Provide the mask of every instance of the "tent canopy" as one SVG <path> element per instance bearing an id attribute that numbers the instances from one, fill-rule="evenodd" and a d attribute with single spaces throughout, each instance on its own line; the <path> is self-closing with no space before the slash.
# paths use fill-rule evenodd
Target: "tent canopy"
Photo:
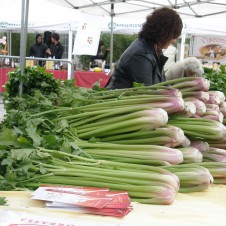
<path id="1" fill-rule="evenodd" d="M 218 20 L 226 17 L 226 5 L 225 0 L 160 0 L 162 1 L 156 0 L 104 0 L 48 0 L 53 2 L 62 6 L 72 8 L 79 11 L 96 15 L 103 15 L 111 17 L 111 39 L 110 46 L 113 51 L 113 18 L 116 17 L 139 18 L 144 18 L 151 13 L 157 8 L 166 6 L 171 8 L 177 11 L 180 15 L 182 19 L 188 21 L 184 26 L 184 31 L 183 29 L 182 35 L 181 56 L 183 56 L 183 47 L 185 39 L 187 33 L 200 33 L 198 22 L 198 19 L 212 17 L 218 18 L 217 23 L 223 25 L 222 21 Z M 226 34 L 225 25 L 219 27 L 219 32 L 214 27 L 211 32 L 204 21 L 204 26 L 201 33 L 207 33 L 212 34 L 218 32 L 222 34 Z M 189 18 L 195 18 L 195 21 L 189 22 Z M 112 50 L 111 52 L 110 59 L 110 64 L 112 61 Z M 196 24 L 196 28 L 192 28 L 194 24 Z"/>
<path id="2" fill-rule="evenodd" d="M 80 12 L 75 10 L 59 6 L 49 1 L 43 0 L 30 0 L 29 6 L 28 25 L 28 31 L 31 32 L 43 31 L 48 30 L 60 32 L 67 32 L 67 34 L 69 30 L 76 30 L 78 25 L 79 18 Z M 21 10 L 22 0 L 0 0 L 0 7 L 1 11 L 0 16 L 0 31 L 8 31 L 21 32 Z"/>
<path id="3" fill-rule="evenodd" d="M 223 20 L 226 16 L 226 0 L 188 0 L 184 1 L 180 0 L 160 0 L 145 1 L 141 0 L 137 1 L 125 0 L 113 0 L 115 1 L 106 0 L 30 0 L 29 6 L 28 29 L 29 32 L 36 32 L 48 30 L 60 32 L 68 32 L 69 30 L 76 31 L 80 20 L 81 12 L 90 14 L 103 15 L 103 22 L 102 31 L 107 32 L 111 32 L 111 17 L 112 12 L 114 17 L 113 28 L 113 33 L 132 34 L 139 32 L 143 22 L 145 21 L 145 17 L 157 7 L 168 6 L 173 8 L 179 12 L 183 20 L 185 33 L 194 34 L 205 34 L 226 35 L 226 24 Z M 0 30 L 9 31 L 20 32 L 21 28 L 21 8 L 22 0 L 0 0 L 0 6 L 1 10 L 0 17 Z M 114 3 L 114 9 L 111 13 L 111 3 Z"/>
<path id="4" fill-rule="evenodd" d="M 118 17 L 122 16 L 123 17 L 128 17 L 145 18 L 146 15 L 152 12 L 155 8 L 166 6 L 174 9 L 180 14 L 182 18 L 190 18 L 194 17 L 199 18 L 208 17 L 210 16 L 225 17 L 226 13 L 226 4 L 225 0 L 163 0 L 109 0 L 48 0 L 60 5 L 71 8 L 98 15 L 114 16 Z M 114 5 L 112 11 L 111 5 Z"/>
<path id="5" fill-rule="evenodd" d="M 130 34 L 139 32 L 140 29 L 147 15 L 153 12 L 157 8 L 165 6 L 175 9 L 180 15 L 184 24 L 184 28 L 183 32 L 191 34 L 226 35 L 226 23 L 222 20 L 226 18 L 226 0 L 152 0 L 81 0 L 47 0 L 61 6 L 74 9 L 81 12 L 97 15 L 101 15 L 105 16 L 102 31 L 109 32 L 111 28 L 110 17 L 114 17 L 113 28 L 113 33 L 125 33 Z"/>
<path id="6" fill-rule="evenodd" d="M 75 21 L 76 15 L 81 12 L 97 15 L 107 16 L 111 18 L 111 34 L 113 34 L 113 17 L 118 18 L 123 17 L 136 19 L 143 19 L 154 10 L 159 7 L 167 6 L 176 10 L 185 22 L 184 30 L 182 34 L 182 41 L 185 41 L 185 33 L 197 33 L 214 34 L 219 34 L 226 35 L 226 26 L 222 19 L 226 17 L 226 5 L 225 0 L 149 0 L 79 0 L 1 0 L 0 3 L 1 12 L 0 17 L 0 30 L 17 30 L 22 33 L 21 49 L 23 49 L 26 41 L 26 37 L 25 33 L 28 31 L 51 30 L 57 30 L 58 32 L 61 30 L 73 30 L 71 21 Z M 206 22 L 205 18 L 216 18 L 216 21 L 210 23 Z M 21 12 L 21 8 L 22 4 L 29 5 L 29 10 L 22 7 L 23 14 Z M 111 51 L 113 48 L 113 35 L 111 35 Z M 110 54 L 110 63 L 112 62 L 112 50 Z M 20 54 L 22 59 L 26 54 Z M 20 17 L 22 22 L 18 22 Z M 139 23 L 135 28 L 139 28 Z M 23 28 L 27 26 L 27 30 Z M 28 27 L 27 24 L 27 20 L 28 18 Z M 30 16 L 27 18 L 27 14 Z"/>

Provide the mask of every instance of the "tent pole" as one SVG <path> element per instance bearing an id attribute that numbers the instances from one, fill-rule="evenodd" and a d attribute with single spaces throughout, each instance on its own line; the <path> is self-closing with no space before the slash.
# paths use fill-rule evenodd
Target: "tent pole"
<path id="1" fill-rule="evenodd" d="M 184 59 L 184 50 L 186 38 L 186 32 L 184 31 L 183 33 L 182 31 L 181 42 L 180 57 L 180 61 L 183 61 Z"/>
<path id="2" fill-rule="evenodd" d="M 12 43 L 12 32 L 10 29 L 9 34 L 9 54 L 11 57 L 12 53 L 12 45 L 11 47 Z"/>
<path id="3" fill-rule="evenodd" d="M 22 0 L 21 17 L 21 27 L 20 44 L 20 66 L 21 74 L 24 74 L 26 59 L 25 60 L 26 55 L 26 51 L 27 35 L 28 18 L 29 4 L 29 0 Z M 22 95 L 23 91 L 23 85 L 21 81 L 19 88 L 19 95 Z"/>
<path id="4" fill-rule="evenodd" d="M 113 55 L 113 25 L 114 9 L 114 0 L 111 0 L 112 4 L 111 5 L 111 28 L 110 43 L 110 68 L 112 72 Z"/>
<path id="5" fill-rule="evenodd" d="M 9 42 L 10 38 L 10 33 L 11 32 L 7 31 L 7 37 L 6 41 L 7 39 L 8 49 L 8 53 L 5 55 L 11 55 L 10 50 L 10 40 Z"/>
<path id="6" fill-rule="evenodd" d="M 71 63 L 72 61 L 72 49 L 73 43 L 72 45 L 73 39 L 73 33 L 71 29 L 71 26 L 70 28 L 69 33 L 69 37 L 68 44 L 69 42 L 68 47 L 68 59 Z M 68 63 L 68 80 L 72 80 L 73 78 L 73 64 Z"/>

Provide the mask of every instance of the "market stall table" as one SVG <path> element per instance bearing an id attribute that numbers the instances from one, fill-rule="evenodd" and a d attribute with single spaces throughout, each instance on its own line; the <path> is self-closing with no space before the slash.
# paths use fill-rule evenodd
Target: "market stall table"
<path id="1" fill-rule="evenodd" d="M 149 226 L 209 226 L 226 225 L 226 185 L 212 185 L 207 191 L 183 194 L 178 193 L 173 204 L 169 205 L 148 205 L 133 203 L 134 210 L 128 214 L 128 215 L 121 219 L 110 217 L 98 216 L 87 214 L 77 213 L 66 211 L 55 210 L 43 208 L 44 206 L 42 201 L 31 200 L 30 196 L 31 192 L 27 191 L 0 191 L 0 196 L 8 198 L 8 206 L 0 206 L 0 210 L 8 210 L 21 211 L 44 217 L 55 217 L 67 219 L 73 219 L 76 223 L 76 220 L 88 220 L 91 222 L 104 222 L 106 226 L 110 223 L 112 223 L 116 226 L 122 223 L 126 225 Z"/>
<path id="2" fill-rule="evenodd" d="M 91 88 L 94 83 L 99 82 L 100 82 L 100 87 L 103 88 L 107 83 L 110 77 L 109 74 L 108 74 L 104 72 L 99 72 L 81 71 L 75 71 L 73 75 L 73 76 L 75 80 L 75 85 L 80 87 Z M 0 68 L 0 92 L 4 92 L 4 88 L 3 87 L 4 85 L 8 80 L 7 72 L 13 71 L 13 68 Z M 47 70 L 47 72 L 53 73 L 54 77 L 57 79 L 67 80 L 68 75 L 68 71 L 66 70 Z"/>
<path id="3" fill-rule="evenodd" d="M 80 87 L 91 88 L 94 83 L 99 82 L 100 82 L 100 87 L 103 88 L 107 83 L 110 77 L 108 73 L 103 72 L 99 72 L 81 71 L 75 71 L 74 73 L 75 85 Z M 68 76 L 66 70 L 48 70 L 48 72 L 53 73 L 56 79 L 59 79 L 66 80 Z"/>

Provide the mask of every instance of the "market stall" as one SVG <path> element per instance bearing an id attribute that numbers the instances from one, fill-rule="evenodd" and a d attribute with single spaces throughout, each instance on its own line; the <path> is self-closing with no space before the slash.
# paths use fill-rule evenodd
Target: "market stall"
<path id="1" fill-rule="evenodd" d="M 28 68 L 27 73 L 31 76 L 22 75 L 24 79 L 24 89 L 27 94 L 18 99 L 18 78 L 22 78 L 18 72 L 14 74 L 6 88 L 10 95 L 6 104 L 8 110 L 8 116 L 4 122 L 7 127 L 2 127 L 0 132 L 1 144 L 1 177 L 0 190 L 12 190 L 0 192 L 0 196 L 9 200 L 9 206 L 1 207 L 1 210 L 24 211 L 33 214 L 49 217 L 53 214 L 65 219 L 70 218 L 89 220 L 93 222 L 102 222 L 105 226 L 108 222 L 135 225 L 192 225 L 196 226 L 222 224 L 225 220 L 225 185 L 226 171 L 225 156 L 226 112 L 225 97 L 222 91 L 210 90 L 210 81 L 200 77 L 187 77 L 156 84 L 149 87 L 136 87 L 126 90 L 95 90 L 73 89 L 66 84 L 62 86 L 51 76 L 40 68 Z M 133 208 L 129 207 L 123 218 L 102 217 L 91 214 L 72 213 L 73 207 L 69 210 L 58 212 L 56 208 L 61 208 L 58 198 L 54 206 L 55 210 L 43 209 L 44 201 L 31 201 L 31 191 L 12 191 L 16 189 L 22 189 L 35 190 L 40 187 L 57 197 L 65 197 L 65 194 L 76 195 L 71 190 L 62 192 L 62 188 L 70 189 L 75 186 L 92 187 L 100 189 L 108 189 L 115 194 L 116 190 L 130 197 Z M 113 198 L 96 196 L 96 200 L 102 199 L 111 202 Z M 46 205 L 54 197 L 50 196 L 38 200 L 44 200 Z M 72 200 L 67 198 L 67 202 L 60 202 L 66 204 L 70 204 Z M 104 210 L 111 211 L 117 209 L 112 207 Z M 213 110 L 210 103 L 216 103 Z M 3 216 L 7 212 L 0 212 Z"/>
<path id="2" fill-rule="evenodd" d="M 100 82 L 100 87 L 103 88 L 107 83 L 110 77 L 111 76 L 107 73 L 103 72 L 99 72 L 81 71 L 75 71 L 73 76 L 75 80 L 75 85 L 81 87 L 91 88 L 94 83 L 99 82 Z M 3 92 L 4 90 L 3 85 L 7 82 L 8 78 L 7 73 L 13 70 L 12 68 L 0 68 L 0 92 Z M 49 72 L 53 74 L 56 79 L 58 79 L 67 80 L 68 75 L 68 71 L 66 70 L 46 70 Z"/>
<path id="3" fill-rule="evenodd" d="M 121 219 L 73 212 L 45 209 L 42 201 L 31 200 L 31 191 L 1 191 L 0 195 L 8 200 L 8 206 L 2 206 L 0 210 L 0 216 L 5 216 L 9 211 L 23 212 L 34 215 L 39 218 L 44 217 L 71 219 L 74 225 L 78 219 L 91 221 L 88 225 L 94 224 L 111 225 L 156 225 L 177 226 L 181 225 L 204 226 L 224 225 L 225 219 L 225 185 L 216 185 L 211 183 L 225 184 L 226 173 L 225 155 L 226 115 L 224 94 L 217 96 L 217 92 L 209 92 L 209 82 L 201 78 L 187 78 L 146 88 L 138 87 L 129 90 L 103 91 L 78 89 L 75 91 L 65 86 L 60 87 L 61 95 L 56 97 L 59 93 L 58 83 L 47 75 L 42 77 L 45 82 L 43 86 L 39 75 L 34 71 L 37 77 L 35 82 L 35 76 L 29 76 L 32 82 L 25 80 L 24 85 L 27 96 L 19 98 L 10 98 L 6 102 L 8 109 L 12 109 L 6 121 L 7 127 L 1 128 L 0 136 L 2 141 L 0 161 L 2 173 L 0 187 L 10 190 L 19 189 L 35 189 L 44 183 L 67 185 L 107 187 L 113 190 L 127 191 L 132 201 L 133 210 Z M 18 92 L 15 88 L 18 81 L 13 80 L 9 97 L 17 96 Z M 192 144 L 198 140 L 202 144 L 206 143 L 205 150 Z M 59 79 L 67 74 L 54 74 Z M 94 73 L 90 73 L 89 81 L 93 79 Z M 214 104 L 214 110 L 207 104 Z"/>

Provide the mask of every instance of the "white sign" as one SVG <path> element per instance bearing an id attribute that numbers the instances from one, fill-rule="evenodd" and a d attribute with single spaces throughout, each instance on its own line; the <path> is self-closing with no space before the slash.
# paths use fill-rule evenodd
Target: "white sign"
<path id="1" fill-rule="evenodd" d="M 203 60 L 204 61 L 222 62 L 226 62 L 226 37 L 218 36 L 194 36 L 193 38 L 193 42 L 192 55 Z"/>
<path id="2" fill-rule="evenodd" d="M 98 47 L 100 36 L 102 21 L 103 17 L 85 14 L 81 14 L 81 21 L 79 26 L 78 29 L 74 43 L 74 47 L 73 52 L 74 55 L 84 55 L 82 54 L 89 55 L 96 55 Z"/>
<path id="3" fill-rule="evenodd" d="M 115 17 L 114 16 L 112 30 L 113 28 L 113 33 L 122 34 L 136 34 L 141 31 L 142 26 L 145 21 L 146 20 L 142 19 L 120 18 Z M 105 32 L 111 32 L 111 18 L 109 17 L 104 17 L 104 20 L 102 26 L 102 31 Z"/>

